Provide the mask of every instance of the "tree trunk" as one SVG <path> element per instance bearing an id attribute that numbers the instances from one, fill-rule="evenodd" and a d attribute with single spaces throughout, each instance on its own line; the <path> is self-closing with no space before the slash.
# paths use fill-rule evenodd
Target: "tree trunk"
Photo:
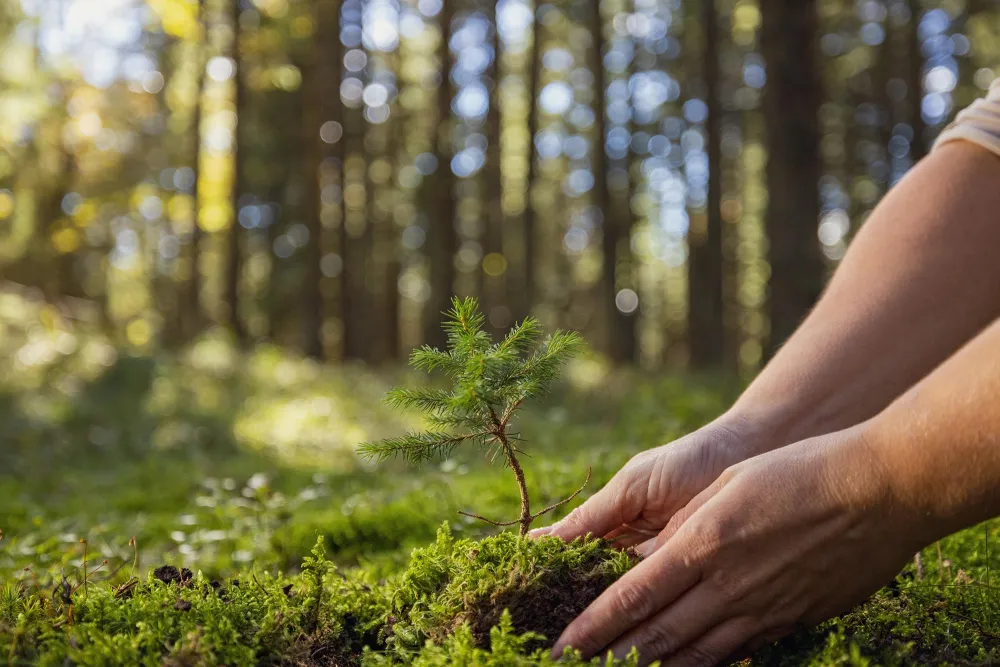
<path id="1" fill-rule="evenodd" d="M 542 27 L 537 19 L 538 1 L 533 4 L 533 21 L 531 57 L 529 68 L 528 95 L 528 117 L 527 122 L 528 140 L 527 173 L 522 232 L 522 265 L 521 284 L 512 303 L 512 312 L 515 320 L 521 321 L 530 314 L 536 293 L 534 265 L 535 261 L 536 218 L 532 194 L 538 171 L 538 158 L 535 140 L 538 130 L 538 118 L 537 103 L 541 77 L 543 44 L 540 33 Z"/>
<path id="2" fill-rule="evenodd" d="M 495 333 L 501 333 L 508 323 L 498 321 L 498 309 L 504 306 L 505 300 L 506 272 L 497 272 L 500 263 L 486 259 L 492 255 L 503 257 L 505 219 L 502 207 L 503 186 L 502 182 L 501 135 L 500 85 L 501 79 L 499 30 L 496 20 L 496 2 L 494 4 L 491 44 L 493 51 L 493 61 L 488 73 L 491 84 L 487 122 L 488 144 L 484 172 L 486 183 L 486 220 L 483 252 L 484 258 L 481 267 L 483 282 L 482 298 L 489 327 Z"/>
<path id="3" fill-rule="evenodd" d="M 818 298 L 822 288 L 825 272 L 816 232 L 820 206 L 818 187 L 820 167 L 818 114 L 822 99 L 822 88 L 816 56 L 817 12 L 815 0 L 762 0 L 762 52 L 767 64 L 768 76 L 763 105 L 769 149 L 767 169 L 768 205 L 766 224 L 771 272 L 768 308 L 770 335 L 765 353 L 769 358 L 798 326 Z"/>
<path id="4" fill-rule="evenodd" d="M 910 154 L 914 164 L 926 155 L 926 127 L 922 115 L 924 60 L 921 50 L 921 42 L 919 34 L 919 21 L 923 13 L 923 8 L 919 0 L 908 0 L 908 5 L 910 12 L 910 20 L 908 26 L 908 61 L 907 66 L 908 76 L 907 87 L 909 102 L 910 120 L 913 136 L 910 147 Z"/>
<path id="5" fill-rule="evenodd" d="M 603 59 L 605 43 L 604 36 L 604 23 L 599 1 L 591 2 L 591 27 L 593 42 L 591 49 L 593 60 L 594 85 L 595 139 L 592 164 L 595 181 L 591 203 L 603 213 L 602 245 L 604 273 L 601 285 L 602 298 L 601 303 L 607 327 L 607 353 L 614 362 L 631 362 L 630 338 L 633 328 L 628 316 L 622 313 L 616 305 L 617 289 L 616 273 L 618 268 L 618 258 L 622 243 L 628 243 L 627 230 L 623 231 L 611 204 L 605 143 L 606 139 L 606 103 L 607 85 Z"/>
<path id="6" fill-rule="evenodd" d="M 703 54 L 703 74 L 708 115 L 706 122 L 708 169 L 708 185 L 706 195 L 706 222 L 703 234 L 689 236 L 689 344 L 691 365 L 697 369 L 716 368 L 723 365 L 725 343 L 723 281 L 723 223 L 721 211 L 721 121 L 722 111 L 719 99 L 720 70 L 719 63 L 719 21 L 715 0 L 702 0 L 702 23 L 704 31 Z"/>
<path id="7" fill-rule="evenodd" d="M 193 204 L 191 237 L 189 243 L 190 272 L 188 281 L 186 298 L 182 298 L 180 312 L 182 336 L 187 339 L 194 337 L 202 327 L 201 293 L 202 285 L 200 270 L 200 248 L 203 236 L 199 218 L 199 188 L 201 153 L 201 129 L 205 71 L 206 66 L 204 41 L 207 37 L 207 24 L 205 14 L 205 0 L 199 0 L 197 20 L 200 27 L 202 41 L 198 44 L 195 83 L 196 96 L 191 128 L 191 166 L 194 175 L 191 193 Z"/>
<path id="8" fill-rule="evenodd" d="M 318 53 L 322 39 L 339 39 L 339 27 L 335 32 L 330 29 L 331 3 L 327 0 L 319 0 L 312 5 L 314 22 L 318 29 L 318 38 L 309 45 L 302 64 L 302 86 L 303 90 L 302 121 L 304 202 L 303 211 L 305 224 L 309 234 L 304 254 L 305 268 L 302 301 L 302 336 L 304 353 L 315 359 L 322 359 L 324 355 L 322 332 L 324 310 L 321 266 L 323 245 L 323 228 L 320 218 L 321 213 L 320 166 L 323 158 L 320 137 L 324 106 L 322 82 L 329 74 L 325 63 Z"/>
<path id="9" fill-rule="evenodd" d="M 231 0 L 232 56 L 235 66 L 233 74 L 235 103 L 237 120 L 232 146 L 233 176 L 231 192 L 232 222 L 229 232 L 224 294 L 228 312 L 228 323 L 239 344 L 244 345 L 247 339 L 246 330 L 240 318 L 240 293 L 239 286 L 242 267 L 241 239 L 239 218 L 240 202 L 244 186 L 243 151 L 242 138 L 245 134 L 246 89 L 243 79 L 244 75 L 241 59 L 240 39 L 241 35 L 240 20 L 241 13 L 240 0 Z"/>
<path id="10" fill-rule="evenodd" d="M 430 218 L 427 242 L 430 265 L 430 284 L 431 292 L 426 304 L 423 319 L 424 339 L 427 344 L 442 348 L 446 345 L 446 336 L 440 325 L 443 312 L 448 310 L 454 289 L 455 277 L 455 256 L 458 246 L 455 225 L 454 181 L 451 163 L 453 149 L 451 137 L 451 107 L 453 92 L 450 76 L 452 61 L 449 44 L 454 13 L 454 2 L 443 2 L 440 14 L 441 41 L 438 54 L 441 78 L 437 96 L 438 116 L 438 126 L 435 145 L 436 169 L 429 193 L 432 204 L 428 212 Z"/>

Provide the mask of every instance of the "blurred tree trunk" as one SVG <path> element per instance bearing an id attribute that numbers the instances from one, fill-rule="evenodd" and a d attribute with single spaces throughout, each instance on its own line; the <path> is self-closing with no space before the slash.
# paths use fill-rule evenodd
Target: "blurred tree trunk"
<path id="1" fill-rule="evenodd" d="M 59 229 L 58 222 L 66 217 L 63 208 L 63 203 L 67 194 L 71 191 L 77 169 L 75 159 L 62 139 L 66 119 L 60 114 L 56 144 L 57 157 L 55 162 L 56 168 L 49 185 L 50 189 L 43 204 L 43 220 L 46 230 L 44 242 L 47 245 L 52 264 L 43 283 L 46 298 L 52 303 L 66 296 L 84 297 L 81 280 L 75 274 L 75 267 L 78 257 L 76 250 L 68 250 L 55 247 L 53 236 Z M 60 102 L 59 111 L 62 111 L 64 102 Z"/>
<path id="2" fill-rule="evenodd" d="M 761 0 L 762 21 L 761 48 L 769 71 L 763 104 L 769 151 L 767 167 L 768 205 L 766 224 L 771 272 L 768 308 L 770 336 L 764 355 L 769 358 L 794 331 L 816 301 L 822 289 L 825 271 L 817 237 L 817 227 L 820 208 L 818 185 L 821 170 L 818 113 L 823 98 L 816 53 L 818 14 L 815 0 Z"/>
<path id="3" fill-rule="evenodd" d="M 240 317 L 240 279 L 242 268 L 241 238 L 239 216 L 241 199 L 244 187 L 244 148 L 242 139 L 246 134 L 244 126 L 246 122 L 246 93 L 240 41 L 241 37 L 240 17 L 242 13 L 239 0 L 230 0 L 232 37 L 231 56 L 234 63 L 234 71 L 232 76 L 234 84 L 234 96 L 237 120 L 232 145 L 233 175 L 231 191 L 231 206 L 233 216 L 228 238 L 228 252 L 225 273 L 224 299 L 227 307 L 228 323 L 238 343 L 242 345 L 247 342 L 247 333 Z"/>
<path id="4" fill-rule="evenodd" d="M 537 106 L 542 66 L 543 44 L 541 33 L 542 27 L 538 20 L 537 11 L 539 2 L 533 4 L 533 24 L 528 86 L 528 111 L 527 126 L 528 140 L 527 171 L 522 230 L 522 270 L 519 289 L 511 293 L 512 299 L 511 308 L 514 320 L 521 321 L 530 314 L 534 302 L 536 290 L 535 281 L 535 255 L 536 217 L 532 194 L 538 172 L 538 158 L 535 140 L 538 130 L 538 113 Z"/>
<path id="5" fill-rule="evenodd" d="M 454 12 L 454 2 L 443 2 L 439 17 L 441 36 L 438 52 L 440 72 L 440 83 L 437 95 L 438 127 L 435 139 L 436 169 L 428 192 L 432 203 L 427 210 L 430 218 L 427 242 L 431 293 L 426 303 L 423 320 L 424 342 L 430 345 L 443 348 L 446 344 L 446 336 L 441 326 L 442 312 L 448 310 L 455 283 L 455 256 L 458 244 L 455 222 L 454 181 L 452 169 L 451 106 L 454 93 L 450 75 L 453 63 L 449 43 Z"/>
<path id="6" fill-rule="evenodd" d="M 688 265 L 689 293 L 689 343 L 691 366 L 701 369 L 719 367 L 724 363 L 725 340 L 723 286 L 723 223 L 721 209 L 721 181 L 722 169 L 721 128 L 722 112 L 719 96 L 720 75 L 719 58 L 719 20 L 715 0 L 702 0 L 703 58 L 704 91 L 708 112 L 705 128 L 707 136 L 708 178 L 706 197 L 706 218 L 703 233 L 689 236 L 690 253 Z"/>
<path id="7" fill-rule="evenodd" d="M 200 294 L 202 287 L 200 268 L 201 246 L 203 236 L 199 218 L 199 188 L 201 153 L 201 135 L 202 107 L 204 96 L 204 84 L 206 64 L 205 49 L 207 37 L 206 4 L 204 0 L 199 0 L 197 19 L 200 31 L 200 41 L 196 49 L 195 82 L 196 95 L 191 126 L 191 166 L 194 175 L 191 193 L 193 203 L 191 236 L 189 243 L 189 255 L 190 269 L 186 296 L 182 298 L 182 304 L 180 310 L 182 336 L 189 339 L 197 334 L 203 325 Z"/>
<path id="8" fill-rule="evenodd" d="M 323 154 L 320 136 L 325 114 L 323 82 L 328 80 L 331 75 L 329 64 L 319 53 L 324 40 L 339 40 L 339 26 L 335 16 L 339 8 L 329 0 L 318 0 L 312 4 L 314 23 L 317 27 L 317 38 L 311 41 L 303 58 L 302 69 L 303 102 L 302 107 L 302 121 L 304 202 L 303 211 L 305 224 L 309 235 L 304 254 L 305 268 L 302 301 L 302 337 L 305 353 L 316 360 L 324 357 L 322 330 L 325 309 L 322 291 L 322 277 L 321 266 L 323 247 L 323 226 L 321 220 L 321 204 L 320 171 Z"/>
<path id="9" fill-rule="evenodd" d="M 494 20 L 491 29 L 491 45 L 493 52 L 493 60 L 487 74 L 491 84 L 487 122 L 487 134 L 488 142 L 484 174 L 486 182 L 486 221 L 483 253 L 484 259 L 480 267 L 483 280 L 482 299 L 490 328 L 496 333 L 501 333 L 508 323 L 499 321 L 499 310 L 505 303 L 506 272 L 497 272 L 500 262 L 487 260 L 492 255 L 504 257 L 504 242 L 505 220 L 502 206 L 503 186 L 501 144 L 502 119 L 500 106 L 501 70 L 501 44 L 497 22 L 496 3 L 494 3 L 492 16 Z M 493 269 L 493 275 L 486 269 Z"/>
<path id="10" fill-rule="evenodd" d="M 592 163 L 595 182 L 592 199 L 593 205 L 601 211 L 603 217 L 602 244 L 604 274 L 601 285 L 602 298 L 601 302 L 606 324 L 607 336 L 606 351 L 612 360 L 619 363 L 632 361 L 632 338 L 633 327 L 629 317 L 621 312 L 616 306 L 618 257 L 623 243 L 628 244 L 627 230 L 623 230 L 616 212 L 612 210 L 605 145 L 607 133 L 606 127 L 607 91 L 606 75 L 603 61 L 605 48 L 604 23 L 599 0 L 591 3 L 591 29 L 593 41 L 591 48 L 594 83 L 595 140 Z"/>
<path id="11" fill-rule="evenodd" d="M 336 100 L 343 128 L 343 138 L 336 145 L 339 150 L 341 170 L 342 214 L 340 249 L 343 265 L 341 277 L 341 315 L 343 327 L 343 359 L 367 360 L 371 350 L 370 339 L 373 331 L 371 294 L 367 277 L 370 258 L 368 251 L 369 222 L 366 214 L 367 200 L 373 194 L 365 189 L 368 167 L 366 141 L 367 126 L 361 108 L 342 107 L 338 91 Z M 361 0 L 346 0 L 342 3 L 341 22 L 361 30 L 362 4 Z M 343 63 L 342 57 L 338 55 L 338 63 Z"/>
<path id="12" fill-rule="evenodd" d="M 636 148 L 631 141 L 644 128 L 638 125 L 635 98 L 634 77 L 638 72 L 638 62 L 643 46 L 633 36 L 633 54 L 626 74 L 629 91 L 630 108 L 628 126 L 629 142 L 622 167 L 624 171 L 623 188 L 617 205 L 611 204 L 612 223 L 619 236 L 615 258 L 615 295 L 623 289 L 631 289 L 638 295 L 637 271 L 631 249 L 631 232 L 640 223 L 633 206 L 633 196 L 640 189 L 642 180 L 641 169 L 642 159 L 638 157 Z M 643 304 L 639 303 L 631 313 L 621 313 L 615 304 L 614 311 L 618 317 L 617 332 L 618 357 L 619 362 L 638 362 L 637 323 Z M 634 0 L 631 4 L 633 12 L 637 13 Z"/>
<path id="13" fill-rule="evenodd" d="M 401 246 L 400 231 L 396 224 L 395 213 L 404 194 L 396 181 L 401 162 L 400 157 L 404 152 L 408 127 L 406 109 L 400 102 L 403 86 L 401 45 L 397 44 L 397 48 L 390 57 L 390 65 L 396 73 L 399 89 L 393 101 L 389 121 L 391 125 L 386 157 L 390 161 L 391 175 L 385 186 L 389 190 L 392 206 L 385 212 L 382 227 L 384 236 L 383 247 L 387 257 L 382 288 L 383 298 L 383 324 L 381 357 L 388 362 L 398 359 L 401 345 L 399 280 L 401 273 Z M 395 13 L 397 34 L 400 34 L 401 10 Z"/>
<path id="14" fill-rule="evenodd" d="M 919 0 L 907 0 L 910 16 L 910 20 L 908 24 L 908 41 L 907 86 L 910 116 L 909 122 L 913 133 L 910 149 L 910 154 L 914 164 L 926 155 L 926 127 L 922 115 L 924 63 L 919 32 L 920 20 L 923 14 L 923 7 Z"/>

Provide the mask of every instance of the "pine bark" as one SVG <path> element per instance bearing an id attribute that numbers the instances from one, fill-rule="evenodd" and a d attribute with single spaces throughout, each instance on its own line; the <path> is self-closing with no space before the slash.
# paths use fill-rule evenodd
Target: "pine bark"
<path id="1" fill-rule="evenodd" d="M 815 0 L 761 0 L 762 22 L 761 47 L 769 71 L 763 104 L 769 152 L 766 174 L 768 193 L 766 224 L 771 272 L 768 308 L 770 335 L 765 353 L 768 358 L 793 333 L 820 295 L 825 272 L 816 232 L 820 208 L 818 186 L 821 169 L 820 154 L 819 111 L 822 100 L 822 87 L 817 60 L 817 6 Z"/>
<path id="2" fill-rule="evenodd" d="M 521 321 L 530 314 L 535 298 L 536 213 L 532 195 L 535 183 L 538 177 L 538 157 L 535 139 L 538 132 L 538 114 L 537 105 L 541 77 L 543 44 L 540 32 L 542 27 L 537 20 L 537 1 L 533 7 L 535 19 L 532 32 L 531 58 L 529 66 L 528 95 L 528 114 L 527 125 L 528 137 L 527 176 L 522 231 L 522 269 L 520 289 L 517 291 L 516 302 L 512 303 L 512 310 L 515 320 Z"/>
<path id="3" fill-rule="evenodd" d="M 241 37 L 240 17 L 242 13 L 239 0 L 231 0 L 231 15 L 232 43 L 231 54 L 234 65 L 233 79 L 234 83 L 234 93 L 237 121 L 232 144 L 233 176 L 231 190 L 232 223 L 229 231 L 227 247 L 228 251 L 226 263 L 224 297 L 228 312 L 228 323 L 239 345 L 247 342 L 247 333 L 240 316 L 240 278 L 242 270 L 242 248 L 239 218 L 240 202 L 243 192 L 245 179 L 243 154 L 245 150 L 242 139 L 245 135 L 247 96 L 245 85 L 240 41 Z"/>
<path id="4" fill-rule="evenodd" d="M 706 196 L 706 221 L 704 234 L 690 237 L 688 272 L 689 284 L 689 344 L 691 365 L 697 369 L 715 368 L 723 365 L 725 344 L 723 278 L 723 223 L 721 209 L 721 120 L 722 112 L 719 96 L 720 73 L 719 60 L 719 21 L 715 0 L 702 0 L 703 52 L 703 75 L 708 116 L 705 125 L 707 138 L 706 145 L 709 172 Z"/>
<path id="5" fill-rule="evenodd" d="M 430 219 L 427 242 L 430 267 L 430 294 L 425 306 L 423 319 L 424 341 L 428 344 L 442 349 L 446 344 L 446 336 L 440 325 L 443 312 L 447 311 L 454 291 L 455 277 L 455 258 L 458 242 L 455 224 L 454 179 L 452 170 L 451 107 L 454 92 L 450 75 L 453 64 L 449 43 L 454 12 L 454 2 L 443 2 L 440 14 L 441 41 L 437 50 L 440 70 L 440 83 L 437 94 L 438 125 L 435 140 L 436 169 L 428 192 L 431 204 L 428 213 Z"/>
<path id="6" fill-rule="evenodd" d="M 913 135 L 910 147 L 910 154 L 914 164 L 926 155 L 926 127 L 922 113 L 924 63 L 919 32 L 919 23 L 923 10 L 922 4 L 917 0 L 907 0 L 910 13 L 910 20 L 908 24 L 908 58 L 907 69 L 908 73 L 907 88 L 909 101 L 910 123 Z"/>
<path id="7" fill-rule="evenodd" d="M 502 178 L 501 141 L 502 120 L 500 105 L 500 89 L 501 79 L 499 30 L 496 21 L 496 3 L 494 3 L 491 43 L 493 58 L 488 74 L 491 85 L 487 118 L 488 143 L 484 173 L 486 182 L 486 221 L 483 248 L 484 259 L 491 254 L 503 255 L 505 220 L 502 206 L 503 188 Z M 492 314 L 505 303 L 505 274 L 491 275 L 485 272 L 486 262 L 481 264 L 484 309 L 491 332 L 498 333 L 504 327 L 496 327 L 491 324 L 495 319 Z"/>
<path id="8" fill-rule="evenodd" d="M 621 243 L 628 242 L 627 233 L 623 234 L 622 226 L 612 206 L 608 178 L 607 156 L 605 148 L 606 135 L 607 83 L 603 59 L 605 50 L 604 21 L 599 1 L 590 2 L 593 64 L 595 99 L 595 141 L 592 164 L 595 181 L 591 203 L 603 213 L 602 248 L 604 274 L 601 283 L 601 303 L 607 327 L 607 353 L 612 360 L 619 363 L 631 361 L 629 342 L 631 327 L 627 317 L 616 306 L 617 287 L 616 274 Z"/>
<path id="9" fill-rule="evenodd" d="M 304 219 L 309 235 L 304 254 L 305 267 L 302 308 L 302 332 L 304 353 L 313 358 L 321 360 L 324 356 L 322 329 L 325 310 L 322 289 L 321 265 L 323 248 L 323 227 L 321 218 L 320 168 L 323 157 L 320 135 L 325 113 L 323 82 L 330 76 L 329 65 L 319 54 L 320 44 L 332 38 L 339 41 L 339 27 L 330 24 L 336 20 L 331 15 L 336 8 L 329 0 L 319 0 L 313 4 L 314 22 L 317 27 L 318 38 L 310 45 L 302 63 L 303 90 L 302 120 L 304 203 Z"/>
<path id="10" fill-rule="evenodd" d="M 202 285 L 200 269 L 201 245 L 203 236 L 199 218 L 199 188 L 201 153 L 201 129 L 206 61 L 204 56 L 207 31 L 205 0 L 199 0 L 197 19 L 200 28 L 201 40 L 197 47 L 195 84 L 196 96 L 191 127 L 191 168 L 194 175 L 191 189 L 192 207 L 192 225 L 188 251 L 190 270 L 186 288 L 186 296 L 182 298 L 181 315 L 183 337 L 188 338 L 195 336 L 202 327 L 201 293 Z"/>

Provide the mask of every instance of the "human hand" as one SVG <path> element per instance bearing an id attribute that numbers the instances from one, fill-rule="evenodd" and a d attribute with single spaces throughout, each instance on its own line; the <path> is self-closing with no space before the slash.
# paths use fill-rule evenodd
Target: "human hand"
<path id="1" fill-rule="evenodd" d="M 549 535 L 569 540 L 589 534 L 614 540 L 621 546 L 633 546 L 659 533 L 673 516 L 713 482 L 727 468 L 756 453 L 761 430 L 748 420 L 727 415 L 672 443 L 637 454 L 597 493 L 562 520 L 550 526 L 531 531 L 530 537 Z"/>
<path id="2" fill-rule="evenodd" d="M 810 625 L 851 609 L 891 579 L 923 542 L 911 532 L 920 521 L 894 502 L 891 484 L 855 429 L 785 447 L 732 466 L 669 521 L 662 533 L 637 547 L 645 559 L 607 590 L 565 630 L 552 651 L 558 656 L 569 645 L 592 657 L 607 648 L 620 658 L 636 646 L 644 663 L 663 658 L 665 667 L 708 666 L 745 654 L 804 625 Z M 658 497 L 650 486 L 648 497 Z"/>

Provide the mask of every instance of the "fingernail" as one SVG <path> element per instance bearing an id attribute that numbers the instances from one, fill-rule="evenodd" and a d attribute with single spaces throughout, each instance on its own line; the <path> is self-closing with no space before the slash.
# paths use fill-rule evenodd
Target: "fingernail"
<path id="1" fill-rule="evenodd" d="M 639 555 L 641 559 L 646 559 L 656 551 L 658 547 L 655 539 L 653 540 L 649 540 L 634 547 L 634 551 Z"/>
<path id="2" fill-rule="evenodd" d="M 554 526 L 548 526 L 531 530 L 528 534 L 528 537 L 533 539 L 548 535 L 552 532 Z"/>

